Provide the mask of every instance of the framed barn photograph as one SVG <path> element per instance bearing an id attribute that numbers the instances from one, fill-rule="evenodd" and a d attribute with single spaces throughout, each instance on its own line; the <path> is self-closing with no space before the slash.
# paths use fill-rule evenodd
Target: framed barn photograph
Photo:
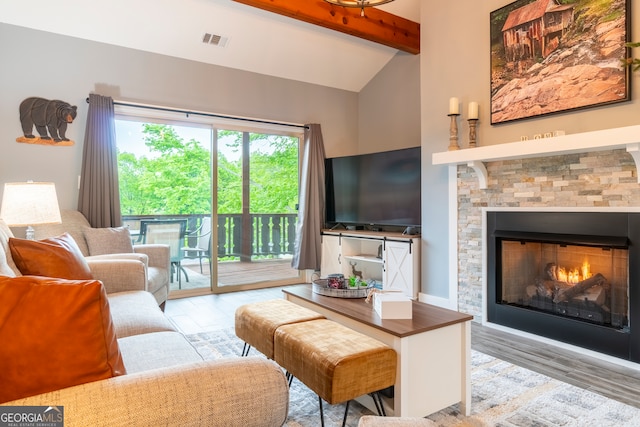
<path id="1" fill-rule="evenodd" d="M 499 124 L 512 121 L 625 101 L 630 99 L 629 67 L 622 64 L 628 53 L 626 45 L 630 37 L 629 0 L 518 0 L 490 13 L 491 61 L 491 124 Z"/>

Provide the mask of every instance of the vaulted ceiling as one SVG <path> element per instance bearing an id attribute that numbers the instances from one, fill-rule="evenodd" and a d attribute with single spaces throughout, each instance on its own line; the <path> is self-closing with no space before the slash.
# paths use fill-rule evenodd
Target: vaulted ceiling
<path id="1" fill-rule="evenodd" d="M 0 22 L 217 65 L 357 92 L 361 90 L 397 53 L 414 54 L 419 52 L 420 0 L 397 0 L 380 7 L 366 9 L 366 18 L 361 18 L 359 10 L 333 6 L 321 0 L 115 0 L 105 2 L 66 0 L 62 3 L 48 0 L 14 1 L 0 0 Z M 61 63 L 64 63 L 64 46 L 60 46 Z"/>

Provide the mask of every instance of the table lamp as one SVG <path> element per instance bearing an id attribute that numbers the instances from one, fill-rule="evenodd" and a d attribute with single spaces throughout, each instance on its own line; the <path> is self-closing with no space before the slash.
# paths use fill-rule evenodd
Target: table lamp
<path id="1" fill-rule="evenodd" d="M 34 230 L 31 225 L 61 223 L 61 217 L 54 183 L 48 182 L 29 182 L 5 183 L 4 190 L 0 212 L 0 217 L 5 221 L 8 226 L 26 226 L 26 238 L 32 240 L 35 238 Z"/>

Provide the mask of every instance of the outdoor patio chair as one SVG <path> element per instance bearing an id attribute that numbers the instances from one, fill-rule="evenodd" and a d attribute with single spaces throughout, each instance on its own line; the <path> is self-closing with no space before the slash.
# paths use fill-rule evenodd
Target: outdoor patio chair
<path id="1" fill-rule="evenodd" d="M 205 257 L 209 259 L 209 265 L 211 265 L 211 237 L 212 233 L 211 224 L 211 218 L 207 216 L 202 218 L 199 228 L 188 234 L 186 238 L 196 238 L 196 242 L 195 246 L 186 246 L 181 249 L 184 251 L 184 258 L 198 258 L 199 260 L 201 273 L 203 273 L 203 268 L 202 259 Z"/>
<path id="2" fill-rule="evenodd" d="M 182 267 L 181 262 L 184 256 L 184 251 L 180 250 L 184 245 L 186 230 L 187 219 L 164 219 L 162 220 L 141 220 L 139 241 L 146 244 L 164 244 L 169 246 L 170 250 L 171 272 L 170 276 L 172 284 L 174 273 L 177 274 L 178 286 L 181 290 L 181 271 L 188 283 L 189 279 L 186 270 Z"/>

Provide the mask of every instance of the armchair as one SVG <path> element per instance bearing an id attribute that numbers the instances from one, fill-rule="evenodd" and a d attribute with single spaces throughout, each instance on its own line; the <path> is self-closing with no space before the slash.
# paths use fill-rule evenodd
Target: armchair
<path id="1" fill-rule="evenodd" d="M 113 230 L 92 228 L 86 219 L 80 212 L 71 210 L 61 210 L 62 223 L 34 226 L 36 239 L 42 239 L 57 236 L 67 232 L 73 237 L 88 263 L 95 278 L 103 282 L 107 293 L 117 292 L 127 290 L 144 290 L 153 294 L 159 306 L 163 308 L 169 293 L 169 277 L 170 267 L 169 246 L 157 244 L 131 246 L 130 239 L 128 246 L 121 244 L 122 240 L 111 242 L 111 238 L 103 238 L 103 236 Z M 90 235 L 101 243 L 98 251 L 95 246 L 89 247 L 86 236 Z"/>

